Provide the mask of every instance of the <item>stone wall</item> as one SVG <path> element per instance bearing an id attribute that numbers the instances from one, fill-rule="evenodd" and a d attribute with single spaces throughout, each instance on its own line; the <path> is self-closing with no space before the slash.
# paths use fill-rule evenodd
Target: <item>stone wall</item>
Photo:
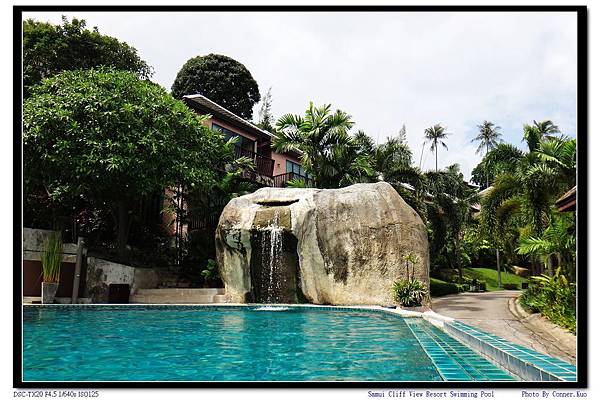
<path id="1" fill-rule="evenodd" d="M 137 268 L 94 257 L 87 257 L 86 297 L 90 297 L 93 303 L 108 303 L 108 292 L 110 284 L 126 284 L 130 285 L 130 293 L 134 293 L 138 289 L 149 289 L 156 288 L 160 282 L 160 275 L 155 269 Z"/>

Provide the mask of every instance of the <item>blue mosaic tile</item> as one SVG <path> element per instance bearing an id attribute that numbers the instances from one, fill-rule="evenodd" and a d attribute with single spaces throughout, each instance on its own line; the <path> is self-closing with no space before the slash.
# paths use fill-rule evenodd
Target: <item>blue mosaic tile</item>
<path id="1" fill-rule="evenodd" d="M 473 350 L 457 340 L 449 336 L 432 325 L 422 320 L 416 319 L 414 320 L 406 320 L 406 322 L 434 363 L 440 374 L 447 381 L 497 381 L 516 380 L 512 376 L 487 360 Z"/>
<path id="2" fill-rule="evenodd" d="M 508 361 L 507 356 L 513 358 L 522 363 L 530 376 L 538 375 L 540 380 L 559 380 L 576 381 L 576 366 L 570 364 L 563 361 L 537 352 L 522 346 L 514 344 L 500 337 L 479 330 L 459 321 L 454 321 L 449 325 L 458 331 L 476 338 L 489 346 L 486 350 L 492 357 L 500 361 Z M 515 365 L 514 359 L 506 364 Z M 481 346 L 473 346 L 475 347 L 482 348 Z"/>

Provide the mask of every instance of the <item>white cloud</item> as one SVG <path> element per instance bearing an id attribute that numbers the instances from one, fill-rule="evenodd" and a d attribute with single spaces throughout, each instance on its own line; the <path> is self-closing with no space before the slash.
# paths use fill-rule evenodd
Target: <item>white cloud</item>
<path id="1" fill-rule="evenodd" d="M 501 125 L 507 141 L 519 144 L 523 123 L 550 118 L 567 133 L 575 135 L 576 45 L 576 17 L 573 13 L 212 13 L 77 13 L 68 15 L 86 19 L 89 26 L 97 25 L 102 33 L 112 35 L 133 45 L 156 70 L 154 80 L 169 89 L 182 63 L 191 57 L 213 52 L 228 55 L 243 63 L 253 74 L 263 92 L 273 86 L 273 111 L 276 116 L 289 112 L 302 113 L 309 101 L 329 103 L 352 114 L 357 127 L 363 129 L 379 142 L 392 135 L 405 123 L 415 160 L 419 162 L 424 128 L 440 122 L 453 134 L 447 140 L 449 151 L 439 150 L 439 167 L 459 162 L 467 178 L 480 158 L 470 140 L 476 133 L 476 125 L 487 119 Z M 27 14 L 41 20 L 60 21 L 60 13 Z M 435 168 L 432 154 L 424 154 L 424 168 Z"/>

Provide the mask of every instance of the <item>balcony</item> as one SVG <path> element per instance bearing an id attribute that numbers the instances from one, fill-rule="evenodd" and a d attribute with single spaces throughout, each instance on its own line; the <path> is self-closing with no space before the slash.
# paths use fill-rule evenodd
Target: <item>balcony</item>
<path id="1" fill-rule="evenodd" d="M 273 187 L 286 187 L 287 182 L 293 180 L 300 180 L 304 181 L 305 187 L 309 188 L 314 186 L 313 180 L 308 177 L 300 175 L 294 172 L 288 172 L 280 175 L 273 176 Z"/>
<path id="2" fill-rule="evenodd" d="M 260 175 L 268 177 L 273 177 L 274 160 L 249 150 L 236 145 L 235 148 L 235 154 L 236 158 L 242 157 L 246 157 L 252 159 L 256 167 L 254 172 Z"/>

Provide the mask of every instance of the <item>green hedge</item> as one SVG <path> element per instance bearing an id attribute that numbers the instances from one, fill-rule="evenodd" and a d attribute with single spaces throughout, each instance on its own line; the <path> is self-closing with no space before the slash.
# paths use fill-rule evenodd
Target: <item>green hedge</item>
<path id="1" fill-rule="evenodd" d="M 458 285 L 440 280 L 439 279 L 431 278 L 430 281 L 430 293 L 432 297 L 437 297 L 446 295 L 451 294 L 456 294 L 460 292 Z"/>

